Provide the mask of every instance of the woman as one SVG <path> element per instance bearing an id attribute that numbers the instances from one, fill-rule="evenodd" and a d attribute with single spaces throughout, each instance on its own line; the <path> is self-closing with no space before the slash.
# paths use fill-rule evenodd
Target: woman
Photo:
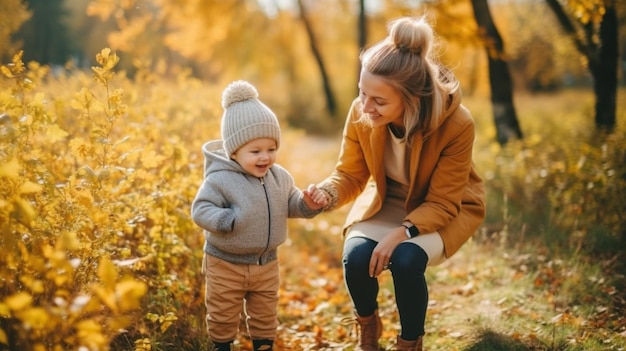
<path id="1" fill-rule="evenodd" d="M 424 273 L 427 266 L 438 265 L 451 256 L 468 240 L 481 224 L 485 215 L 484 186 L 473 165 L 472 154 L 475 133 L 473 120 L 468 110 L 460 103 L 461 95 L 458 80 L 434 59 L 432 49 L 434 38 L 433 30 L 424 18 L 405 18 L 390 22 L 388 36 L 360 55 L 362 66 L 359 83 L 360 95 L 352 104 L 345 124 L 339 160 L 333 173 L 317 186 L 330 197 L 329 210 L 356 201 L 346 219 L 343 261 L 345 283 L 355 307 L 356 319 L 361 329 L 357 351 L 378 351 L 382 325 L 377 311 L 378 277 L 387 268 L 392 274 L 401 327 L 394 350 L 421 350 L 428 299 L 428 291 Z"/>

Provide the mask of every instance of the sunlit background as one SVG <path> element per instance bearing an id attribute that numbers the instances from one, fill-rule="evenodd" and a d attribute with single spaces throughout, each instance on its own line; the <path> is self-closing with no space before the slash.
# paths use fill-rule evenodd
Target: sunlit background
<path id="1" fill-rule="evenodd" d="M 258 0 L 0 0 L 0 250 L 0 351 L 211 351 L 204 323 L 202 259 L 203 234 L 191 219 L 189 207 L 203 178 L 202 143 L 220 136 L 221 92 L 231 80 L 244 79 L 255 83 L 261 99 L 278 114 L 282 130 L 278 162 L 291 172 L 299 188 L 323 179 L 335 166 L 345 114 L 357 94 L 358 52 L 384 37 L 388 21 L 401 16 L 426 16 L 438 34 L 437 55 L 460 78 L 464 102 L 477 123 L 473 159 L 487 189 L 487 218 L 471 240 L 445 264 L 427 271 L 430 301 L 424 343 L 429 351 L 574 351 L 626 349 L 625 209 L 626 187 L 626 2 L 619 0 Z M 357 334 L 343 319 L 354 316 L 341 271 L 341 229 L 348 206 L 312 219 L 289 220 L 289 240 L 280 248 L 281 274 L 277 351 L 353 351 Z M 399 326 L 390 275 L 382 275 L 379 310 L 384 323 L 381 346 L 392 346 Z M 250 338 L 242 331 L 236 341 L 236 351 L 251 350 Z"/>
<path id="2" fill-rule="evenodd" d="M 132 76 L 139 68 L 147 68 L 164 76 L 172 76 L 181 70 L 188 70 L 192 76 L 220 87 L 235 79 L 247 79 L 256 84 L 270 105 L 277 109 L 281 118 L 296 126 L 304 126 L 312 132 L 329 132 L 337 127 L 356 91 L 359 51 L 384 37 L 386 24 L 390 19 L 406 15 L 416 16 L 427 15 L 440 37 L 441 45 L 438 49 L 442 60 L 452 68 L 461 81 L 465 95 L 489 98 L 490 92 L 487 52 L 505 59 L 512 76 L 515 93 L 537 93 L 568 88 L 590 88 L 593 81 L 588 69 L 588 60 L 545 1 L 489 1 L 488 9 L 503 43 L 501 52 L 494 51 L 495 44 L 477 25 L 471 1 L 448 0 L 432 1 L 350 0 L 229 0 L 217 1 L 195 0 L 182 1 L 170 0 L 3 0 L 0 6 L 0 56 L 5 62 L 20 49 L 24 50 L 24 59 L 52 65 L 55 71 L 67 69 L 87 69 L 94 64 L 95 54 L 108 46 L 122 58 L 118 66 Z M 602 0 L 592 1 L 563 2 L 562 9 L 568 12 L 574 24 L 580 23 L 591 41 L 598 41 L 597 29 L 591 31 L 604 11 Z M 624 5 L 615 1 L 619 22 L 619 74 L 621 85 L 625 80 L 623 71 L 626 43 Z"/>

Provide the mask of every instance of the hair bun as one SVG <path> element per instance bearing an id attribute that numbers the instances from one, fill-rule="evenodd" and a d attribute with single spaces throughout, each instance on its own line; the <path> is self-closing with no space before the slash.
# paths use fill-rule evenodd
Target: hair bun
<path id="1" fill-rule="evenodd" d="M 235 81 L 228 86 L 224 91 L 222 95 L 222 107 L 225 109 L 232 105 L 234 103 L 258 98 L 258 92 L 253 85 L 246 81 Z"/>
<path id="2" fill-rule="evenodd" d="M 408 17 L 404 17 L 391 21 L 389 24 L 389 38 L 391 41 L 400 52 L 408 52 L 419 55 L 421 57 L 428 57 L 434 38 L 434 33 L 432 28 L 426 21 L 424 17 L 416 18 Z"/>

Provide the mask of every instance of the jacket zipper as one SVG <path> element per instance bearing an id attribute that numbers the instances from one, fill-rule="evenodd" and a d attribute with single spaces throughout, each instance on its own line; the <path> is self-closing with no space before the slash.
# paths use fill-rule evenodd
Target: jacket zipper
<path id="1" fill-rule="evenodd" d="M 267 239 L 265 248 L 261 253 L 258 259 L 257 265 L 262 265 L 262 258 L 269 248 L 270 243 L 271 231 L 271 218 L 272 220 L 271 214 L 269 198 L 268 194 L 267 189 L 264 182 L 264 178 L 259 178 L 265 194 L 268 217 Z"/>

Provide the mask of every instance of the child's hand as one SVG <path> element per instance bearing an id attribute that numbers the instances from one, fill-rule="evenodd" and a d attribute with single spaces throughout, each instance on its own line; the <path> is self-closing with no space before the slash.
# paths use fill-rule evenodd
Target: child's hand
<path id="1" fill-rule="evenodd" d="M 306 204 L 310 209 L 315 210 L 320 209 L 329 204 L 329 200 L 325 192 L 319 189 L 313 184 L 310 184 L 307 189 L 303 191 L 304 196 L 304 200 Z"/>

